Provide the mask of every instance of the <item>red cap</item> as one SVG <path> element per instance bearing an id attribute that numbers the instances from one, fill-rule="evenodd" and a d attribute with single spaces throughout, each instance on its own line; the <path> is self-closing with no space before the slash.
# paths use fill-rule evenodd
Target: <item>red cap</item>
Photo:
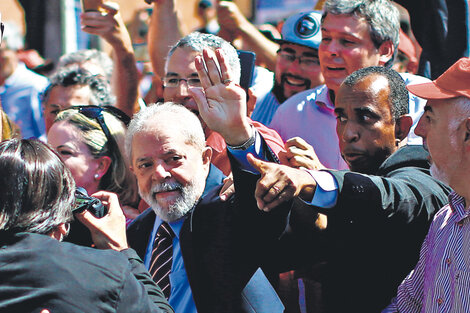
<path id="1" fill-rule="evenodd" d="M 447 99 L 459 97 L 465 97 L 470 98 L 470 58 L 466 57 L 460 59 L 434 81 L 422 84 L 408 85 L 407 88 L 410 92 L 424 99 Z"/>

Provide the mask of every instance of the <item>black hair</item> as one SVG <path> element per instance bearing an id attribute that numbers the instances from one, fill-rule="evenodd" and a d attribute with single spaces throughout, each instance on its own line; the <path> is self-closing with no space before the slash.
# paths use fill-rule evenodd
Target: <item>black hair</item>
<path id="1" fill-rule="evenodd" d="M 396 121 L 401 116 L 408 113 L 409 107 L 409 94 L 406 88 L 405 82 L 399 74 L 395 70 L 386 68 L 381 66 L 373 66 L 360 69 L 351 74 L 345 79 L 343 83 L 345 86 L 352 87 L 363 79 L 371 75 L 379 75 L 384 77 L 387 79 L 389 88 L 389 95 L 390 109 L 393 117 Z"/>
<path id="2" fill-rule="evenodd" d="M 0 143 L 0 191 L 0 230 L 13 233 L 24 232 L 47 234 L 62 224 L 70 222 L 72 218 L 71 206 L 74 200 L 75 183 L 71 174 L 59 157 L 50 147 L 38 140 L 32 139 L 12 139 Z"/>

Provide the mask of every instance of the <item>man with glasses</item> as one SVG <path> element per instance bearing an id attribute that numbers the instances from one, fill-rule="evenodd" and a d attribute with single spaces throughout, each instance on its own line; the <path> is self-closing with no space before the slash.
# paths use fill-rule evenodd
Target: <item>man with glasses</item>
<path id="1" fill-rule="evenodd" d="M 399 41 L 399 20 L 398 11 L 390 0 L 367 1 L 363 0 L 326 0 L 321 25 L 322 39 L 318 49 L 321 71 L 325 80 L 325 85 L 298 94 L 288 99 L 276 113 L 269 126 L 276 130 L 284 140 L 297 136 L 302 138 L 313 147 L 320 161 L 328 168 L 345 169 L 346 165 L 340 154 L 338 139 L 335 132 L 336 120 L 334 110 L 335 95 L 340 85 L 348 75 L 359 69 L 370 66 L 382 66 L 389 67 L 393 64 Z M 413 131 L 425 103 L 423 99 L 410 95 L 409 104 L 409 112 L 413 119 L 414 124 L 408 137 L 408 144 L 422 144 L 421 139 L 414 135 Z M 401 74 L 407 84 L 430 81 L 425 78 L 409 74 Z"/>
<path id="2" fill-rule="evenodd" d="M 321 13 L 314 11 L 296 14 L 290 17 L 285 21 L 282 30 L 282 39 L 279 41 L 280 47 L 277 53 L 276 65 L 275 66 L 274 85 L 271 91 L 257 100 L 256 106 L 251 117 L 255 120 L 267 125 L 269 125 L 278 107 L 287 99 L 299 92 L 307 90 L 323 84 L 324 80 L 321 71 L 318 56 L 318 50 L 321 40 L 320 21 L 321 23 Z"/>
<path id="3" fill-rule="evenodd" d="M 166 61 L 165 72 L 163 79 L 164 90 L 163 92 L 164 100 L 182 104 L 196 114 L 201 120 L 206 137 L 206 142 L 213 150 L 212 163 L 226 175 L 230 174 L 230 164 L 225 149 L 226 145 L 223 139 L 218 133 L 211 130 L 205 123 L 199 115 L 199 110 L 193 97 L 190 93 L 190 88 L 195 87 L 197 88 L 202 86 L 196 69 L 195 60 L 196 56 L 202 53 L 204 48 L 214 50 L 220 48 L 223 52 L 233 77 L 224 83 L 234 82 L 238 84 L 240 80 L 240 62 L 236 50 L 230 43 L 215 35 L 193 32 L 179 40 L 170 50 Z M 255 121 L 250 121 L 248 117 L 246 118 L 263 136 L 271 149 L 277 154 L 285 149 L 282 140 L 276 132 Z"/>

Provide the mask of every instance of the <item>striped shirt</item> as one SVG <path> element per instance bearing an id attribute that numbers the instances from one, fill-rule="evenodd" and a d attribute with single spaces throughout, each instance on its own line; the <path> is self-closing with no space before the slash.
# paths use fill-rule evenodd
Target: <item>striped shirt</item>
<path id="1" fill-rule="evenodd" d="M 251 116 L 252 120 L 257 121 L 265 125 L 269 125 L 274 115 L 278 108 L 279 108 L 280 104 L 273 92 L 271 91 L 263 98 L 257 101 L 255 108 Z"/>
<path id="2" fill-rule="evenodd" d="M 470 225 L 469 212 L 465 208 L 465 199 L 453 192 L 449 196 L 449 205 L 445 206 L 436 214 L 420 252 L 420 258 L 414 270 L 409 274 L 398 288 L 397 296 L 383 312 L 424 312 L 428 313 L 439 312 L 470 312 Z"/>

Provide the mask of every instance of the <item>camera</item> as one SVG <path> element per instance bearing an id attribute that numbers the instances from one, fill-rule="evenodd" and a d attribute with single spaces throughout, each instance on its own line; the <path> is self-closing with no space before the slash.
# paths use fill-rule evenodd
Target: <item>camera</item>
<path id="1" fill-rule="evenodd" d="M 98 218 L 101 218 L 107 214 L 107 210 L 106 208 L 99 199 L 89 196 L 84 188 L 81 187 L 77 187 L 75 193 L 75 203 L 72 209 L 72 213 L 80 213 L 84 211 L 84 210 L 88 210 L 91 214 Z"/>

